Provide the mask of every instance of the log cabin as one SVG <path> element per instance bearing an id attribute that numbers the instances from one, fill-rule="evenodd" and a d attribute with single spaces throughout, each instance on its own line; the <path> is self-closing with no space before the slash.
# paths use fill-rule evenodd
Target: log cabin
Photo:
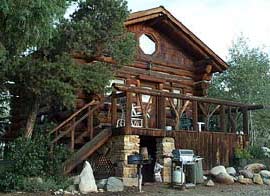
<path id="1" fill-rule="evenodd" d="M 234 148 L 239 147 L 245 147 L 248 141 L 248 111 L 263 108 L 259 105 L 251 105 L 216 99 L 207 97 L 207 92 L 213 73 L 222 72 L 229 68 L 228 64 L 225 62 L 194 34 L 163 7 L 159 7 L 151 9 L 132 13 L 125 23 L 126 28 L 133 33 L 138 43 L 136 59 L 132 65 L 127 65 L 116 71 L 111 94 L 90 99 L 83 93 L 78 93 L 77 101 L 80 108 L 50 132 L 54 137 L 52 144 L 62 142 L 66 143 L 74 153 L 65 163 L 64 173 L 68 174 L 80 166 L 84 160 L 90 160 L 96 177 L 104 177 L 112 175 L 121 177 L 125 180 L 135 178 L 137 171 L 136 166 L 127 164 L 127 156 L 135 152 L 139 152 L 142 147 L 146 147 L 153 163 L 144 167 L 143 172 L 145 181 L 153 181 L 153 169 L 155 161 L 160 162 L 164 167 L 162 174 L 164 182 L 170 182 L 170 159 L 163 155 L 168 155 L 174 148 L 192 149 L 198 155 L 204 158 L 203 165 L 205 170 L 219 164 L 228 165 L 232 162 Z M 84 58 L 74 57 L 78 61 L 83 62 Z"/>

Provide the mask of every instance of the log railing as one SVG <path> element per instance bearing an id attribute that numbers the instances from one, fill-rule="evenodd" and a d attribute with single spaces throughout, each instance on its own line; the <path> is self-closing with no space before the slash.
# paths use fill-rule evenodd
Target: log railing
<path id="1" fill-rule="evenodd" d="M 203 97 L 189 96 L 181 94 L 172 93 L 160 90 L 146 89 L 135 87 L 120 85 L 115 85 L 114 88 L 122 93 L 112 95 L 112 125 L 115 127 L 119 127 L 119 119 L 125 122 L 121 125 L 128 131 L 135 125 L 132 122 L 132 106 L 136 105 L 140 109 L 141 117 L 143 120 L 143 124 L 142 128 L 165 129 L 165 127 L 172 127 L 173 130 L 188 130 L 199 131 L 202 124 L 203 131 L 212 131 L 236 133 L 238 131 L 248 135 L 248 110 L 262 109 L 263 105 L 254 105 L 222 100 Z M 188 124 L 184 122 L 188 120 Z"/>
<path id="2" fill-rule="evenodd" d="M 98 109 L 101 105 L 100 101 L 97 101 L 93 100 L 77 111 L 59 125 L 49 133 L 50 135 L 54 134 L 54 138 L 51 142 L 52 145 L 56 143 L 70 134 L 70 142 L 69 140 L 70 150 L 73 151 L 74 149 L 76 139 L 79 139 L 83 137 L 87 137 L 87 134 L 90 140 L 93 138 L 94 131 L 93 116 L 94 111 Z M 78 125 L 84 121 L 85 119 L 87 122 L 87 126 L 85 130 L 77 130 L 80 131 L 80 135 L 76 134 L 77 129 L 76 129 Z"/>

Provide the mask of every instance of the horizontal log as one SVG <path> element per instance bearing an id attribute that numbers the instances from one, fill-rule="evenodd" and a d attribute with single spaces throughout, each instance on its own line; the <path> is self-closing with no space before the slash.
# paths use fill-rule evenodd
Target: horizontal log
<path id="1" fill-rule="evenodd" d="M 144 80 L 160 83 L 165 83 L 165 80 L 163 79 L 157 78 L 152 76 L 144 75 L 139 75 L 138 79 L 139 77 L 140 80 Z"/>
<path id="2" fill-rule="evenodd" d="M 164 89 L 169 89 L 167 90 L 177 88 L 186 89 L 186 91 L 191 92 L 193 91 L 193 85 L 190 85 L 190 83 L 187 84 L 182 82 L 176 81 L 168 81 L 170 82 L 165 82 L 164 87 Z M 126 72 L 125 73 L 117 72 L 116 75 L 116 77 L 123 79 L 126 79 L 131 78 L 132 80 L 132 84 L 135 84 L 135 81 L 137 84 L 136 80 L 137 82 L 137 76 L 139 76 L 133 73 L 135 75 L 129 74 Z M 148 77 L 150 75 L 144 75 L 144 77 Z M 161 80 L 163 81 L 165 79 L 160 79 Z M 159 80 L 159 79 L 158 77 L 157 80 Z M 171 84 L 172 82 L 172 86 Z"/>
<path id="3" fill-rule="evenodd" d="M 189 71 L 182 69 L 185 66 L 180 66 L 172 68 L 167 66 L 151 63 L 152 65 L 151 70 L 154 71 L 162 72 L 175 75 L 183 76 L 187 77 L 191 77 L 191 78 L 195 76 L 194 72 L 190 71 Z M 148 63 L 137 62 L 130 66 L 132 67 L 144 69 L 149 70 L 148 65 Z"/>
<path id="4" fill-rule="evenodd" d="M 179 63 L 167 62 L 167 61 L 163 59 L 165 58 L 161 59 L 157 59 L 147 56 L 143 55 L 145 56 L 138 56 L 137 58 L 137 62 L 149 63 L 150 61 L 153 64 L 164 66 L 172 68 L 179 69 L 179 68 L 183 70 L 188 71 L 194 72 L 196 69 L 194 65 L 192 63 L 183 65 L 179 65 Z"/>
<path id="5" fill-rule="evenodd" d="M 206 64 L 208 65 L 204 65 L 196 66 L 196 74 L 203 74 L 208 73 L 208 74 L 212 73 L 213 67 L 211 64 Z"/>
<path id="6" fill-rule="evenodd" d="M 263 105 L 245 104 L 237 102 L 223 100 L 211 98 L 202 97 L 190 96 L 185 95 L 181 94 L 172 93 L 163 91 L 151 89 L 152 90 L 135 87 L 129 87 L 124 85 L 120 85 L 118 84 L 113 87 L 120 91 L 126 91 L 143 94 L 155 96 L 158 96 L 172 98 L 179 98 L 179 99 L 195 101 L 209 103 L 214 104 L 231 106 L 236 107 L 241 107 L 249 109 L 247 110 L 252 110 L 263 109 L 264 107 Z"/>
<path id="7" fill-rule="evenodd" d="M 130 67 L 124 67 L 118 72 L 121 72 L 123 74 L 129 74 L 131 73 L 135 75 L 146 75 L 147 77 L 147 74 L 151 76 L 153 76 L 160 79 L 166 80 L 170 82 L 181 83 L 186 85 L 193 86 L 194 81 L 190 78 L 185 77 L 175 76 L 168 74 L 158 72 L 154 71 L 148 71 L 141 69 Z"/>

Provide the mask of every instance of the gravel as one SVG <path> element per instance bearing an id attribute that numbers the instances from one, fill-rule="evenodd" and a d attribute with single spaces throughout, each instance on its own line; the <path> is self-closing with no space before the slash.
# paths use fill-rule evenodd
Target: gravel
<path id="1" fill-rule="evenodd" d="M 98 193 L 88 194 L 88 196 L 131 196 L 135 195 L 142 196 L 176 196 L 174 195 L 181 196 L 258 196 L 270 196 L 270 186 L 264 185 L 244 185 L 236 183 L 232 185 L 227 185 L 217 184 L 213 187 L 207 187 L 203 185 L 197 185 L 195 188 L 183 190 L 180 190 L 180 188 L 171 188 L 167 185 L 153 184 L 148 184 L 142 187 L 144 192 L 138 194 L 137 188 L 128 188 L 124 190 L 126 191 L 115 193 L 108 193 L 110 192 Z M 40 193 L 0 193 L 0 196 L 37 196 L 35 195 L 42 196 L 49 196 L 53 194 L 46 192 Z"/>

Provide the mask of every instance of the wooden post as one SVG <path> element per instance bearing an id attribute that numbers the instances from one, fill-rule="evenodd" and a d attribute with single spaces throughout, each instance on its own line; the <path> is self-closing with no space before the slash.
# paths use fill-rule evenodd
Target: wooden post
<path id="1" fill-rule="evenodd" d="M 232 122 L 231 118 L 232 120 L 232 115 L 231 106 L 228 106 L 228 126 L 229 124 L 228 128 L 228 132 L 231 133 L 232 131 L 232 125 L 233 127 Z"/>
<path id="2" fill-rule="evenodd" d="M 247 108 L 242 108 L 243 118 L 243 130 L 244 134 L 248 134 L 249 132 L 248 117 L 248 112 Z"/>
<path id="3" fill-rule="evenodd" d="M 131 92 L 127 92 L 126 95 L 126 109 L 125 124 L 125 130 L 128 134 L 130 132 L 131 124 L 131 117 L 132 101 L 132 94 Z"/>
<path id="4" fill-rule="evenodd" d="M 231 133 L 236 133 L 236 126 L 237 118 L 236 120 L 237 114 L 236 115 L 237 110 L 233 111 L 232 110 L 232 109 L 229 105 L 229 111 L 228 112 L 230 124 L 231 126 L 230 125 L 231 129 Z M 235 112 L 235 114 L 234 114 L 231 112 Z"/>
<path id="5" fill-rule="evenodd" d="M 226 128 L 225 119 L 226 119 L 225 106 L 223 105 L 221 105 L 220 112 L 220 117 L 219 115 L 220 119 L 220 128 L 222 132 L 227 132 Z"/>
<path id="6" fill-rule="evenodd" d="M 192 115 L 193 125 L 193 129 L 194 131 L 198 131 L 198 123 L 197 125 L 198 119 L 198 105 L 197 101 L 192 101 Z"/>
<path id="7" fill-rule="evenodd" d="M 111 101 L 111 123 L 112 127 L 116 127 L 117 123 L 117 99 L 115 95 L 116 95 L 116 94 L 115 90 L 112 94 Z"/>
<path id="8" fill-rule="evenodd" d="M 75 142 L 75 124 L 76 120 L 74 117 L 72 120 L 72 124 L 71 127 L 72 125 L 71 134 L 71 145 L 70 143 L 71 152 L 75 151 L 74 150 Z"/>
<path id="9" fill-rule="evenodd" d="M 158 128 L 161 129 L 165 130 L 166 122 L 166 98 L 163 96 L 159 96 L 158 99 L 158 106 L 157 104 L 158 111 L 157 109 L 158 115 L 157 113 L 158 119 Z M 159 90 L 162 90 L 163 88 L 163 84 L 161 84 L 163 83 L 159 84 Z"/>
<path id="10" fill-rule="evenodd" d="M 87 122 L 88 126 L 88 132 L 90 137 L 90 141 L 93 137 L 93 111 L 91 111 L 91 106 L 89 106 L 88 111 L 88 124 Z"/>

